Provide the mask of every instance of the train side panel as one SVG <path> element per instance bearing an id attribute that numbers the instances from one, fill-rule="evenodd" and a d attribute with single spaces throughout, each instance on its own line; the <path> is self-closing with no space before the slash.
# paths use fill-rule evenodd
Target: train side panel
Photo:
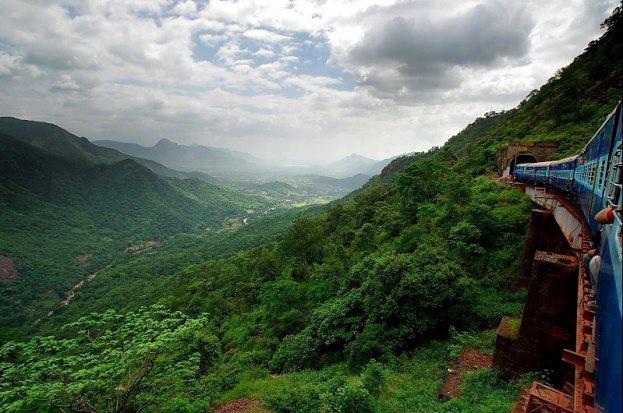
<path id="1" fill-rule="evenodd" d="M 623 114 L 619 105 L 618 120 L 616 124 L 616 131 L 613 142 L 605 191 L 604 198 L 608 206 L 616 208 L 614 224 L 601 225 L 600 232 L 602 243 L 600 250 L 602 261 L 598 277 L 596 322 L 597 330 L 597 336 L 596 403 L 599 411 L 608 412 L 621 412 L 623 408 L 621 389 L 623 385 L 621 367 L 622 363 L 621 352 L 623 343 L 622 336 L 623 324 L 622 309 L 623 305 L 622 294 L 622 238 L 621 240 L 623 198 L 621 185 L 623 181 L 623 171 L 621 170 L 623 161 Z"/>
<path id="2" fill-rule="evenodd" d="M 529 179 L 534 182 L 539 183 L 546 186 L 549 182 L 549 167 L 551 162 L 539 162 L 537 163 L 528 164 L 529 175 Z"/>
<path id="3" fill-rule="evenodd" d="M 514 174 L 515 180 L 522 181 L 526 179 L 526 167 L 524 164 L 520 164 L 515 167 Z"/>
<path id="4" fill-rule="evenodd" d="M 548 184 L 564 192 L 568 192 L 569 193 L 573 191 L 573 187 L 575 163 L 577 156 L 573 156 L 562 160 L 550 162 Z"/>
<path id="5" fill-rule="evenodd" d="M 594 215 L 606 206 L 606 200 L 605 193 L 607 169 L 613 137 L 613 128 L 616 118 L 614 113 L 612 113 L 578 156 L 576 162 L 574 181 L 574 189 L 578 202 L 582 209 L 586 218 L 590 225 L 592 231 L 597 231 L 598 227 L 592 219 Z"/>

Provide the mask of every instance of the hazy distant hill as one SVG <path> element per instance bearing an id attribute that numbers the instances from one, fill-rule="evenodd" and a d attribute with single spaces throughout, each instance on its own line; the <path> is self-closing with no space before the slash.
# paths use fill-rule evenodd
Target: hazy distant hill
<path id="1" fill-rule="evenodd" d="M 340 178 L 353 176 L 359 174 L 370 176 L 376 175 L 381 172 L 384 167 L 392 160 L 390 159 L 382 160 L 380 161 L 372 159 L 354 153 L 337 161 L 319 167 L 322 174 Z"/>
<path id="2" fill-rule="evenodd" d="M 359 175 L 374 176 L 381 172 L 383 168 L 389 164 L 394 157 L 382 160 L 376 160 L 362 156 L 358 154 L 351 154 L 351 155 L 329 163 L 304 166 L 290 166 L 282 168 L 282 172 L 290 176 L 315 175 L 342 179 Z"/>
<path id="3" fill-rule="evenodd" d="M 230 173 L 249 173 L 265 169 L 263 162 L 249 154 L 220 148 L 197 145 L 182 145 L 166 139 L 162 139 L 153 146 L 148 147 L 133 143 L 128 143 L 109 140 L 97 140 L 92 142 L 100 147 L 115 149 L 128 155 L 152 160 L 172 168 L 187 171 L 200 171 L 218 175 Z"/>
<path id="4" fill-rule="evenodd" d="M 344 195 L 362 186 L 370 179 L 370 175 L 360 174 L 356 174 L 356 175 L 344 178 L 336 178 L 319 175 L 305 175 L 298 177 L 301 179 L 315 185 L 336 190 Z"/>
<path id="5" fill-rule="evenodd" d="M 0 133 L 7 135 L 26 143 L 44 150 L 49 153 L 79 162 L 96 163 L 113 163 L 130 158 L 159 175 L 165 177 L 186 178 L 192 175 L 168 168 L 152 160 L 132 157 L 137 156 L 113 149 L 95 145 L 85 138 L 76 136 L 56 125 L 44 122 L 17 119 L 12 117 L 0 117 Z M 193 176 L 215 184 L 215 179 L 205 174 L 193 174 Z"/>
<path id="6" fill-rule="evenodd" d="M 320 175 L 328 177 L 341 178 L 351 177 L 359 174 L 370 176 L 378 174 L 393 158 L 378 161 L 356 154 L 352 154 L 339 160 L 330 163 L 305 166 L 277 166 L 247 153 L 220 148 L 197 145 L 182 145 L 166 139 L 161 139 L 157 144 L 148 147 L 133 143 L 129 143 L 110 140 L 99 140 L 93 141 L 96 145 L 114 149 L 128 155 L 152 160 L 172 168 L 185 171 L 202 171 L 212 175 L 227 178 L 234 176 L 267 176 L 275 178 L 302 175 Z"/>

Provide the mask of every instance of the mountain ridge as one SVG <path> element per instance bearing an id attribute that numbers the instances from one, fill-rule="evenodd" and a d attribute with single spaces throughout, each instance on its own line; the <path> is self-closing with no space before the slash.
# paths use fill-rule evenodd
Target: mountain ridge
<path id="1" fill-rule="evenodd" d="M 128 155 L 153 160 L 171 168 L 186 171 L 202 171 L 215 176 L 227 178 L 233 173 L 245 176 L 270 176 L 274 178 L 302 175 L 321 175 L 336 178 L 346 178 L 361 174 L 372 176 L 377 174 L 394 158 L 401 155 L 381 160 L 372 159 L 355 153 L 325 164 L 316 164 L 305 166 L 280 166 L 254 156 L 248 153 L 229 149 L 198 144 L 184 145 L 163 137 L 150 147 L 131 142 L 124 142 L 112 140 L 92 140 L 96 145 L 117 150 Z"/>
<path id="2" fill-rule="evenodd" d="M 44 150 L 50 153 L 81 162 L 96 163 L 113 163 L 118 162 L 131 156 L 115 149 L 102 147 L 94 144 L 86 138 L 77 136 L 53 123 L 21 119 L 13 117 L 0 117 L 0 132 L 26 143 Z M 165 177 L 186 178 L 191 176 L 186 173 L 169 168 L 151 160 L 133 156 L 133 160 L 161 176 Z M 216 179 L 204 173 L 199 173 L 194 175 L 208 182 L 217 183 Z"/>
<path id="3" fill-rule="evenodd" d="M 163 164 L 168 167 L 185 171 L 197 171 L 218 174 L 225 174 L 233 172 L 245 172 L 250 173 L 264 168 L 263 162 L 249 154 L 233 151 L 227 149 L 195 144 L 191 145 L 183 145 L 163 137 L 152 146 L 146 146 L 134 143 L 111 140 L 92 140 L 93 144 L 103 147 L 117 150 L 128 155 L 149 159 Z"/>

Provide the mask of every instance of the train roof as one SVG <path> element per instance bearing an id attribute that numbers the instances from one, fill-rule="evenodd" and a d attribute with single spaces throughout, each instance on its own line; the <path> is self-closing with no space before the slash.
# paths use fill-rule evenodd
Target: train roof
<path id="1" fill-rule="evenodd" d="M 516 167 L 522 166 L 525 167 L 539 167 L 550 166 L 548 165 L 552 162 L 551 161 L 547 161 L 548 162 L 525 163 L 516 165 Z"/>
<path id="2" fill-rule="evenodd" d="M 602 123 L 600 127 L 589 140 L 580 152 L 580 154 L 584 154 L 591 143 L 596 137 L 610 119 L 611 117 L 615 116 L 616 113 L 618 108 L 621 104 L 622 101 L 619 101 L 612 112 L 610 113 Z"/>
<path id="3" fill-rule="evenodd" d="M 551 166 L 552 165 L 557 165 L 566 163 L 573 162 L 577 159 L 578 155 L 575 155 L 562 159 L 549 162 Z"/>
<path id="4" fill-rule="evenodd" d="M 516 165 L 516 167 L 522 166 L 525 167 L 546 167 L 550 166 L 563 164 L 571 162 L 574 162 L 578 156 L 579 155 L 576 155 L 558 160 L 541 162 L 531 163 L 524 163 Z"/>

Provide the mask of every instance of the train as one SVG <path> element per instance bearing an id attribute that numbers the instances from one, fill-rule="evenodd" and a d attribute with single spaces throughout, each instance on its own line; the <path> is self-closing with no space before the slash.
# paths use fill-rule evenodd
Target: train
<path id="1" fill-rule="evenodd" d="M 623 412 L 621 399 L 622 387 L 622 297 L 621 293 L 622 275 L 622 178 L 623 158 L 622 147 L 623 113 L 621 102 L 619 102 L 584 148 L 577 155 L 554 161 L 517 164 L 514 170 L 514 180 L 545 187 L 562 195 L 579 205 L 590 227 L 594 243 L 598 247 L 601 263 L 597 281 L 596 334 L 597 354 L 595 402 L 598 411 L 611 412 Z M 610 214 L 610 219 L 606 225 L 596 221 L 595 216 L 603 211 Z"/>

